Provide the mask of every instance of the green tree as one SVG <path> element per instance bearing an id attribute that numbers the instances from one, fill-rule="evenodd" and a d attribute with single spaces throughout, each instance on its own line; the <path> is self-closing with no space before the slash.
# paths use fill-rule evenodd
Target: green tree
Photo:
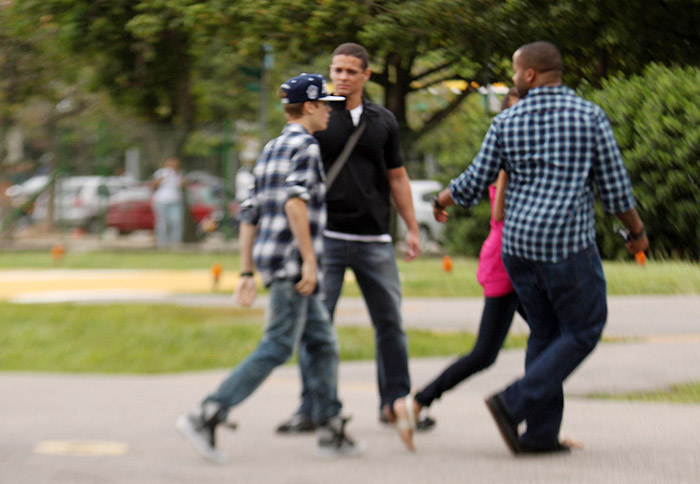
<path id="1" fill-rule="evenodd" d="M 438 127 L 474 90 L 472 82 L 482 85 L 509 78 L 510 58 L 514 49 L 524 43 L 539 39 L 550 40 L 561 46 L 565 58 L 567 83 L 575 87 L 585 79 L 597 86 L 605 76 L 619 73 L 626 75 L 637 73 L 650 61 L 697 64 L 700 60 L 697 26 L 700 18 L 700 2 L 692 0 L 676 0 L 621 3 L 613 0 L 560 0 L 554 3 L 535 0 L 505 0 L 496 2 L 483 0 L 399 0 L 350 2 L 337 0 L 302 1 L 298 0 L 252 0 L 221 5 L 215 17 L 225 20 L 226 30 L 231 26 L 239 46 L 250 51 L 263 42 L 273 43 L 277 51 L 300 58 L 327 55 L 337 43 L 357 41 L 365 45 L 374 57 L 372 80 L 381 87 L 383 104 L 395 113 L 400 124 L 405 148 L 410 152 L 415 142 Z M 442 106 L 417 116 L 409 116 L 412 99 L 445 80 L 464 80 L 462 91 L 448 96 Z"/>

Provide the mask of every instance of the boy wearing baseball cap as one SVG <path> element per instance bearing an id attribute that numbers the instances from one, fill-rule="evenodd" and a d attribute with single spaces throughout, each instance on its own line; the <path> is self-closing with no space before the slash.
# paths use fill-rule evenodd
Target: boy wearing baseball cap
<path id="1" fill-rule="evenodd" d="M 279 93 L 288 122 L 278 137 L 267 143 L 253 170 L 254 182 L 247 200 L 241 206 L 240 243 L 241 275 L 234 296 L 244 306 L 250 306 L 256 297 L 255 266 L 269 292 L 264 333 L 256 349 L 196 408 L 178 419 L 176 425 L 181 434 L 207 459 L 221 464 L 227 456 L 215 447 L 215 429 L 224 421 L 230 409 L 249 396 L 275 368 L 289 359 L 297 345 L 311 363 L 313 374 L 314 422 L 317 427 L 317 446 L 314 454 L 323 457 L 357 455 L 363 452 L 363 445 L 354 442 L 344 431 L 348 419 L 340 416 L 341 405 L 337 398 L 337 371 L 338 359 L 336 334 L 324 305 L 320 299 L 322 236 L 326 221 L 324 173 L 318 143 L 313 136 L 314 131 L 326 130 L 330 111 L 325 101 L 343 100 L 343 97 L 328 95 L 324 77 L 318 74 L 302 74 L 282 83 Z"/>

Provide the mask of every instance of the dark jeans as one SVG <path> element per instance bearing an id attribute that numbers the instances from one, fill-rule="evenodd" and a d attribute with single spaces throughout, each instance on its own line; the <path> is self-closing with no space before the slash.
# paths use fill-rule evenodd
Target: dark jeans
<path id="1" fill-rule="evenodd" d="M 472 375 L 490 366 L 494 363 L 508 333 L 516 309 L 525 318 L 515 291 L 499 297 L 486 297 L 476 342 L 470 353 L 461 357 L 447 368 L 434 380 L 415 396 L 416 401 L 425 407 L 430 406 L 433 400 L 440 398 L 443 392 L 451 389 Z"/>
<path id="2" fill-rule="evenodd" d="M 332 318 L 343 284 L 346 268 L 352 269 L 368 309 L 375 331 L 375 346 L 380 403 L 380 408 L 384 405 L 392 405 L 395 399 L 407 395 L 410 391 L 410 380 L 408 366 L 407 338 L 402 327 L 401 310 L 401 289 L 393 244 L 386 242 L 358 242 L 335 239 L 326 237 L 324 241 L 324 253 L 323 260 L 324 268 L 323 289 L 326 306 Z M 308 356 L 302 350 L 299 357 L 303 383 L 302 404 L 297 413 L 311 415 L 311 402 L 308 391 L 307 378 Z"/>
<path id="3" fill-rule="evenodd" d="M 531 332 L 526 352 L 525 375 L 506 388 L 501 395 L 507 411 L 516 423 L 526 421 L 527 429 L 521 437 L 521 443 L 533 448 L 551 448 L 556 446 L 562 418 L 564 401 L 563 382 L 578 366 L 595 347 L 601 336 L 607 317 L 606 286 L 599 254 L 595 245 L 574 254 L 564 261 L 553 263 L 535 262 L 503 254 L 503 260 L 510 278 L 525 309 Z"/>

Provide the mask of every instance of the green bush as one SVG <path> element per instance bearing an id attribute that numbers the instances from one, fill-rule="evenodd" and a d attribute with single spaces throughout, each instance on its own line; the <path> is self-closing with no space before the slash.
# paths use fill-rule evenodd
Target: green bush
<path id="1" fill-rule="evenodd" d="M 461 108 L 444 122 L 438 129 L 424 137 L 418 144 L 420 150 L 434 154 L 440 167 L 440 172 L 436 178 L 446 186 L 451 179 L 460 175 L 478 153 L 485 135 L 494 116 L 486 110 L 483 96 L 473 93 Z M 490 210 L 487 194 L 478 205 L 467 209 L 453 207 L 449 210 L 450 218 L 446 226 L 444 246 L 447 252 L 452 255 L 478 256 L 480 248 L 489 231 Z"/>
<path id="2" fill-rule="evenodd" d="M 670 68 L 652 64 L 647 67 L 642 75 L 626 79 L 613 79 L 604 83 L 600 91 L 584 90 L 584 96 L 602 107 L 609 116 L 631 179 L 640 214 L 645 222 L 653 255 L 662 258 L 700 259 L 700 144 L 700 70 L 696 68 Z M 611 230 L 615 220 L 603 215 L 602 208 L 598 206 L 597 226 L 599 247 L 605 258 L 628 257 L 619 237 Z"/>
<path id="3" fill-rule="evenodd" d="M 482 245 L 488 234 L 490 227 L 489 223 L 491 214 L 490 207 L 488 200 L 483 201 L 467 210 L 456 208 L 450 209 L 450 219 L 446 227 L 445 244 L 445 248 L 449 254 L 458 255 L 464 255 L 470 257 L 478 257 Z"/>

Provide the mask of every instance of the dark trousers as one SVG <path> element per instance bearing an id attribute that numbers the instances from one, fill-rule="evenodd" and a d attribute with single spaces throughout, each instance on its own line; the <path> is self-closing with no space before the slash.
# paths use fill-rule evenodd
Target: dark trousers
<path id="1" fill-rule="evenodd" d="M 606 285 L 599 254 L 595 245 L 574 254 L 562 262 L 550 263 L 531 261 L 503 254 L 503 260 L 510 278 L 525 309 L 531 332 L 527 348 L 524 376 L 506 388 L 501 395 L 507 411 L 516 423 L 527 422 L 527 428 L 521 438 L 521 443 L 530 447 L 546 449 L 556 446 L 562 418 L 564 405 L 563 382 L 579 365 L 594 348 L 599 340 L 607 318 Z"/>
<path id="2" fill-rule="evenodd" d="M 326 306 L 332 318 L 341 292 L 347 267 L 352 269 L 370 315 L 375 334 L 375 345 L 380 408 L 386 405 L 391 407 L 395 399 L 407 395 L 410 390 L 407 339 L 402 325 L 401 308 L 401 288 L 393 245 L 389 242 L 361 242 L 341 240 L 325 237 L 324 242 L 324 254 L 323 258 L 324 272 L 322 285 Z M 306 352 L 302 350 L 299 355 L 303 386 L 301 407 L 296 411 L 300 414 L 311 415 L 311 401 L 307 383 L 308 359 Z"/>
<path id="3" fill-rule="evenodd" d="M 452 364 L 415 396 L 416 401 L 425 407 L 430 406 L 433 400 L 440 398 L 443 392 L 451 389 L 472 375 L 490 366 L 494 363 L 508 333 L 516 308 L 524 318 L 525 317 L 515 291 L 499 297 L 486 297 L 476 341 L 470 353 L 461 357 Z"/>

